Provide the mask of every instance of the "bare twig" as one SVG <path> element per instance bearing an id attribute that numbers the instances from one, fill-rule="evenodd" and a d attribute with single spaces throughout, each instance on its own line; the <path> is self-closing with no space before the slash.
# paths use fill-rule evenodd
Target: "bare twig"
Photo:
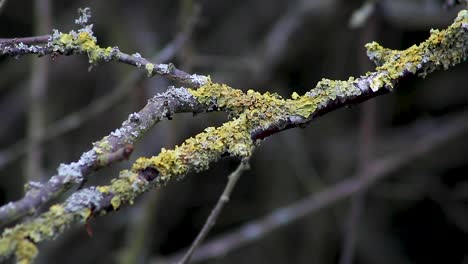
<path id="1" fill-rule="evenodd" d="M 42 35 L 40 36 L 27 37 L 19 38 L 11 38 L 13 39 L 7 38 L 0 38 L 0 45 L 5 45 L 3 46 L 10 45 L 19 44 L 21 43 L 29 45 L 42 44 L 44 44 L 50 41 L 51 36 L 49 35 Z"/>
<path id="2" fill-rule="evenodd" d="M 192 255 L 195 251 L 198 246 L 204 241 L 209 232 L 216 222 L 223 208 L 229 200 L 232 192 L 238 180 L 242 174 L 245 170 L 249 169 L 248 159 L 243 159 L 239 165 L 236 170 L 229 175 L 227 184 L 217 203 L 207 219 L 202 229 L 195 239 L 186 253 L 180 261 L 178 261 L 178 264 L 182 264 L 189 263 L 190 259 Z"/>
<path id="3" fill-rule="evenodd" d="M 434 130 L 429 134 L 413 141 L 413 145 L 407 146 L 401 150 L 382 158 L 372 161 L 367 171 L 360 171 L 350 178 L 307 197 L 297 202 L 285 207 L 276 210 L 262 218 L 247 223 L 237 229 L 212 239 L 201 245 L 197 251 L 193 254 L 192 261 L 197 262 L 222 256 L 247 244 L 257 241 L 277 229 L 290 224 L 299 219 L 307 216 L 336 202 L 368 188 L 370 186 L 418 158 L 463 134 L 468 130 L 468 124 L 466 121 L 468 117 L 468 111 L 466 111 L 444 122 L 445 124 Z M 185 253 L 185 249 L 163 260 L 155 260 L 151 263 L 173 263 L 180 259 Z"/>

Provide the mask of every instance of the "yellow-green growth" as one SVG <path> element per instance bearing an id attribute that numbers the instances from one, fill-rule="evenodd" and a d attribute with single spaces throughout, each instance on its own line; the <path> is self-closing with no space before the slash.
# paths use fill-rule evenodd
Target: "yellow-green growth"
<path id="1" fill-rule="evenodd" d="M 86 31 L 84 31 L 77 33 L 73 31 L 69 33 L 60 33 L 52 42 L 53 46 L 56 51 L 65 52 L 69 51 L 76 52 L 83 52 L 87 54 L 89 59 L 89 63 L 94 64 L 102 60 L 107 61 L 118 57 L 118 49 L 110 47 L 105 48 L 101 48 L 96 42 L 96 38 Z"/>
<path id="2" fill-rule="evenodd" d="M 138 174 L 124 169 L 120 174 L 118 179 L 114 179 L 110 185 L 97 187 L 94 189 L 83 189 L 82 191 L 88 190 L 92 193 L 103 194 L 98 195 L 93 198 L 86 198 L 81 201 L 79 199 L 79 195 L 76 196 L 78 200 L 73 200 L 73 195 L 64 203 L 51 206 L 48 211 L 42 214 L 30 222 L 26 222 L 4 230 L 0 239 L 0 257 L 7 257 L 14 254 L 18 263 L 31 263 L 38 253 L 37 244 L 43 241 L 53 239 L 65 231 L 73 224 L 86 222 L 92 214 L 91 207 L 94 207 L 101 202 L 100 199 L 103 199 L 103 195 L 113 195 L 112 200 L 112 205 L 114 210 L 118 209 L 122 204 L 132 203 L 136 197 L 149 188 L 149 183 L 138 177 Z M 101 214 L 106 213 L 103 210 Z"/>
<path id="3" fill-rule="evenodd" d="M 114 210 L 117 210 L 123 204 L 132 204 L 137 195 L 146 190 L 147 186 L 147 182 L 143 180 L 138 177 L 138 172 L 134 172 L 127 170 L 121 171 L 118 179 L 113 179 L 110 186 L 106 186 L 98 187 L 98 190 L 104 194 L 111 193 L 113 196 L 111 200 L 111 204 Z"/>
<path id="4" fill-rule="evenodd" d="M 232 121 L 226 123 L 222 126 L 218 128 L 209 127 L 203 132 L 187 140 L 173 150 L 162 149 L 159 155 L 149 158 L 142 157 L 137 160 L 132 167 L 132 171 L 140 171 L 149 168 L 155 168 L 160 174 L 159 176 L 161 180 L 166 181 L 175 176 L 180 176 L 186 174 L 189 170 L 199 171 L 207 169 L 210 163 L 216 160 L 224 154 L 228 153 L 234 156 L 247 157 L 251 155 L 253 146 L 249 131 L 248 123 L 245 115 L 242 115 Z"/>
<path id="5" fill-rule="evenodd" d="M 149 78 L 150 77 L 154 75 L 154 71 L 155 65 L 151 63 L 148 63 L 145 65 L 145 69 L 147 70 L 147 74 Z"/>
<path id="6" fill-rule="evenodd" d="M 183 175 L 191 170 L 197 171 L 207 169 L 210 163 L 216 160 L 225 153 L 241 157 L 251 156 L 254 146 L 250 134 L 255 129 L 267 127 L 276 122 L 295 115 L 307 118 L 318 109 L 331 101 L 360 95 L 366 87 L 359 86 L 363 80 L 370 82 L 370 88 L 375 91 L 384 87 L 392 87 L 395 81 L 406 72 L 426 74 L 438 68 L 446 68 L 466 59 L 468 46 L 467 32 L 468 26 L 468 10 L 460 11 L 458 18 L 448 29 L 441 31 L 433 30 L 429 39 L 417 46 L 413 46 L 403 51 L 394 51 L 383 48 L 375 43 L 367 45 L 372 58 L 379 64 L 375 72 L 369 73 L 357 79 L 351 78 L 346 81 L 335 81 L 324 79 L 313 89 L 304 95 L 293 93 L 292 99 L 284 99 L 277 95 L 268 93 L 263 94 L 250 90 L 245 93 L 222 84 L 214 84 L 210 82 L 196 90 L 189 91 L 201 104 L 214 105 L 233 114 L 234 119 L 218 128 L 208 128 L 197 136 L 188 139 L 173 150 L 163 149 L 159 155 L 151 158 L 139 158 L 130 170 L 122 171 L 118 179 L 113 180 L 110 185 L 97 187 L 94 191 L 101 196 L 112 195 L 111 204 L 114 210 L 127 203 L 132 203 L 135 198 L 149 188 L 151 184 L 138 175 L 143 170 L 151 167 L 158 171 L 162 180 L 166 181 L 175 176 Z M 14 254 L 20 263 L 30 263 L 37 254 L 36 244 L 42 241 L 55 238 L 72 224 L 85 222 L 92 213 L 90 204 L 74 205 L 72 200 L 62 204 L 52 206 L 49 210 L 33 220 L 5 230 L 0 239 L 0 256 L 9 256 Z M 111 53 L 110 49 L 103 49 L 96 45 L 94 38 L 85 31 L 77 35 L 63 34 L 52 42 L 60 48 L 77 48 L 88 53 L 90 60 L 95 62 L 101 55 Z M 96 146 L 96 153 L 106 151 L 109 147 L 105 139 Z"/>
<path id="7" fill-rule="evenodd" d="M 18 225 L 13 228 L 7 229 L 4 231 L 0 240 L 0 256 L 8 256 L 14 253 L 18 263 L 29 263 L 34 259 L 38 252 L 37 248 L 35 244 L 44 240 L 48 240 L 54 238 L 68 228 L 69 224 L 73 222 L 77 219 L 82 218 L 87 215 L 89 216 L 89 209 L 84 209 L 76 214 L 64 212 L 63 207 L 59 205 L 54 205 L 48 212 L 44 213 L 34 221 Z"/>
<path id="8" fill-rule="evenodd" d="M 105 137 L 101 139 L 101 140 L 94 143 L 93 142 L 94 147 L 95 148 L 93 148 L 96 153 L 96 154 L 101 155 L 107 153 L 109 153 L 113 151 L 112 146 L 108 140 L 109 138 L 109 136 L 105 136 Z"/>
<path id="9" fill-rule="evenodd" d="M 431 36 L 419 45 L 414 45 L 407 49 L 402 51 L 386 49 L 374 42 L 370 43 L 366 45 L 369 57 L 380 66 L 376 68 L 376 71 L 382 73 L 379 77 L 374 80 L 373 86 L 380 87 L 387 85 L 392 89 L 394 80 L 402 76 L 407 72 L 415 73 L 418 72 L 420 76 L 425 76 L 436 69 L 441 67 L 445 69 L 466 60 L 467 54 L 468 39 L 466 31 L 468 30 L 468 10 L 461 10 L 453 24 L 444 30 L 431 30 Z"/>

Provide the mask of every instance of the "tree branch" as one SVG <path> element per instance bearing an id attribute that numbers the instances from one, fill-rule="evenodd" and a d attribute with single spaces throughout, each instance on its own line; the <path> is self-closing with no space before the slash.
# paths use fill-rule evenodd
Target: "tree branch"
<path id="1" fill-rule="evenodd" d="M 162 64 L 152 63 L 137 53 L 130 55 L 119 50 L 118 47 L 111 47 L 103 48 L 97 45 L 97 40 L 92 30 L 92 25 L 88 23 L 91 16 L 89 7 L 79 11 L 81 15 L 75 23 L 82 26 L 77 32 L 73 30 L 68 33 L 62 33 L 57 30 L 51 35 L 38 36 L 34 37 L 7 39 L 0 39 L 0 55 L 9 55 L 17 58 L 22 55 L 31 54 L 36 54 L 40 56 L 49 55 L 58 55 L 87 54 L 89 61 L 92 65 L 103 62 L 115 61 L 134 66 L 145 70 L 150 78 L 157 74 L 167 77 L 182 84 L 192 87 L 198 87 L 204 84 L 208 81 L 208 77 L 202 75 L 190 74 L 178 69 L 172 64 Z"/>
<path id="2" fill-rule="evenodd" d="M 466 120 L 468 117 L 468 110 L 442 122 L 446 123 L 424 137 L 413 141 L 413 144 L 386 156 L 369 162 L 370 166 L 364 171 L 359 171 L 353 176 L 343 181 L 311 195 L 292 204 L 275 210 L 267 215 L 259 219 L 251 221 L 232 231 L 221 235 L 208 241 L 200 246 L 193 256 L 192 260 L 194 263 L 222 256 L 247 244 L 257 241 L 275 230 L 293 223 L 295 221 L 327 207 L 336 202 L 366 189 L 401 168 L 409 164 L 416 159 L 441 146 L 447 142 L 460 136 L 468 131 L 468 124 Z M 186 248 L 164 259 L 153 260 L 152 263 L 174 263 L 185 254 Z"/>
<path id="3" fill-rule="evenodd" d="M 95 142 L 92 149 L 82 154 L 81 158 L 77 161 L 69 164 L 61 164 L 56 175 L 55 175 L 46 183 L 39 188 L 33 189 L 27 192 L 23 198 L 17 201 L 8 203 L 0 208 L 0 226 L 14 221 L 26 215 L 34 213 L 40 206 L 50 201 L 73 186 L 81 185 L 92 172 L 101 168 L 109 165 L 118 159 L 108 159 L 109 155 L 113 156 L 115 152 L 119 152 L 123 148 L 129 144 L 131 145 L 149 129 L 154 125 L 165 118 L 170 118 L 174 113 L 185 112 L 192 112 L 197 113 L 206 109 L 206 107 L 197 102 L 185 89 L 178 89 L 174 88 L 153 97 L 144 108 L 137 113 L 131 114 L 121 127 L 99 141 Z"/>
<path id="4" fill-rule="evenodd" d="M 385 49 L 375 43 L 367 44 L 369 57 L 379 65 L 374 72 L 370 72 L 358 78 L 351 77 L 346 81 L 335 81 L 324 79 L 312 90 L 302 96 L 294 93 L 291 99 L 284 99 L 278 95 L 267 93 L 263 94 L 250 90 L 245 93 L 226 85 L 212 83 L 208 78 L 201 81 L 191 80 L 201 88 L 196 90 L 183 88 L 169 90 L 153 98 L 139 114 L 132 114 L 122 127 L 96 144 L 93 150 L 84 154 L 81 161 L 74 164 L 64 165 L 59 168 L 59 175 L 52 178 L 48 184 L 58 187 L 56 192 L 39 192 L 46 201 L 56 193 L 63 190 L 72 183 L 82 182 L 85 175 L 96 166 L 96 158 L 105 153 L 112 153 L 118 146 L 135 141 L 140 135 L 160 120 L 177 112 L 199 112 L 203 110 L 222 110 L 230 112 L 233 119 L 217 128 L 209 127 L 205 131 L 186 141 L 172 150 L 162 149 L 159 155 L 149 158 L 139 158 L 133 165 L 131 169 L 122 171 L 118 179 L 114 179 L 109 185 L 87 188 L 73 194 L 65 203 L 54 206 L 33 220 L 4 231 L 0 240 L 0 256 L 16 254 L 16 258 L 21 261 L 31 261 L 38 252 L 35 244 L 55 237 L 65 231 L 70 225 L 87 221 L 89 217 L 101 215 L 111 210 L 117 210 L 122 205 L 132 203 L 134 199 L 154 186 L 158 186 L 172 179 L 181 177 L 192 171 L 198 172 L 207 169 L 211 163 L 227 155 L 248 158 L 263 138 L 289 128 L 306 125 L 315 118 L 340 107 L 362 101 L 391 91 L 402 77 L 415 74 L 423 76 L 437 69 L 448 68 L 465 60 L 468 55 L 468 11 L 464 10 L 460 12 L 453 24 L 444 31 L 432 31 L 429 39 L 419 45 L 400 51 Z M 320 207 L 329 202 L 353 193 L 376 180 L 372 179 L 361 185 L 357 182 L 345 182 L 338 187 L 338 194 L 322 194 L 321 201 L 313 207 Z M 367 173 L 371 175 L 382 174 L 413 156 L 407 156 L 418 150 L 416 147 L 393 159 L 379 162 Z M 65 39 L 64 48 L 73 47 L 78 44 L 82 52 L 87 50 L 81 46 L 85 43 L 92 45 L 89 41 L 89 32 L 81 32 L 77 34 L 64 34 L 53 43 Z M 115 49 L 103 49 L 99 48 L 87 51 L 92 62 L 96 59 L 113 59 L 116 53 Z M 40 203 L 36 196 L 30 196 L 26 202 Z M 297 209 L 302 211 L 311 207 L 301 204 Z M 422 150 L 427 149 L 427 144 L 418 147 Z M 461 122 L 461 126 L 466 126 L 466 122 Z M 81 37 L 86 40 L 81 43 Z"/>

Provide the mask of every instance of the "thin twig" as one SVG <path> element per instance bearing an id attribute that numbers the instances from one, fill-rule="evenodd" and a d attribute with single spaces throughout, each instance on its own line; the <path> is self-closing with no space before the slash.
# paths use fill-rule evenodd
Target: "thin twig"
<path id="1" fill-rule="evenodd" d="M 10 45 L 17 44 L 21 43 L 29 45 L 42 44 L 44 44 L 50 41 L 51 36 L 49 35 L 43 35 L 39 36 L 28 37 L 18 38 L 0 38 L 0 45 Z"/>
<path id="2" fill-rule="evenodd" d="M 190 74 L 182 70 L 176 68 L 173 64 L 153 63 L 147 59 L 138 54 L 131 55 L 114 48 L 113 60 L 122 63 L 134 66 L 143 70 L 151 77 L 155 75 L 165 76 L 174 81 L 190 87 L 199 87 L 206 83 L 209 79 L 207 76 L 195 74 Z M 84 52 L 76 48 L 68 48 L 62 52 L 55 51 L 56 47 L 47 45 L 52 38 L 49 34 L 45 36 L 24 38 L 22 40 L 29 40 L 33 42 L 40 42 L 41 45 L 36 46 L 33 48 L 27 46 L 15 45 L 9 43 L 18 43 L 18 39 L 0 39 L 0 55 L 5 55 L 18 56 L 28 54 L 36 54 L 41 56 L 54 54 L 54 56 L 61 55 L 67 55 L 75 53 L 82 53 Z M 20 42 L 20 44 L 25 44 L 25 42 Z M 113 59 L 105 59 L 109 61 Z"/>
<path id="3" fill-rule="evenodd" d="M 341 182 L 309 196 L 297 202 L 285 207 L 280 208 L 261 218 L 252 221 L 245 224 L 239 228 L 210 240 L 200 246 L 197 251 L 193 254 L 192 261 L 198 262 L 222 256 L 247 244 L 257 241 L 277 229 L 290 224 L 299 219 L 307 216 L 336 202 L 368 188 L 382 179 L 418 158 L 467 132 L 468 128 L 468 124 L 466 121 L 468 117 L 468 111 L 466 111 L 442 123 L 447 123 L 439 128 L 435 129 L 429 134 L 424 137 L 417 140 L 413 140 L 413 145 L 407 146 L 401 150 L 382 158 L 372 161 L 368 171 L 360 171 L 353 176 Z M 185 249 L 163 260 L 157 259 L 153 260 L 152 263 L 173 263 L 180 259 L 186 251 Z"/>
<path id="4" fill-rule="evenodd" d="M 230 198 L 230 196 L 238 180 L 244 171 L 249 169 L 248 159 L 243 159 L 239 165 L 236 170 L 229 175 L 227 184 L 217 203 L 207 219 L 202 229 L 195 239 L 186 253 L 180 261 L 178 261 L 178 264 L 184 264 L 189 262 L 192 255 L 196 249 L 204 240 L 216 222 L 224 206 L 226 205 Z"/>
<path id="5" fill-rule="evenodd" d="M 92 65 L 102 61 L 106 62 L 115 61 L 126 64 L 131 65 L 144 70 L 150 77 L 157 75 L 165 76 L 175 81 L 190 87 L 199 87 L 207 83 L 209 79 L 206 75 L 191 74 L 176 68 L 173 64 L 153 63 L 148 60 L 137 53 L 131 55 L 121 51 L 116 47 L 101 48 L 97 44 L 90 22 L 91 14 L 89 8 L 79 9 L 80 17 L 74 22 L 82 27 L 78 32 L 72 30 L 65 34 L 58 31 L 54 31 L 53 35 L 36 36 L 27 38 L 0 39 L 0 55 L 8 55 L 16 57 L 28 54 L 35 54 L 41 56 L 48 55 L 52 55 L 56 56 L 60 55 L 87 54 Z M 88 42 L 85 46 L 82 44 Z M 89 42 L 93 42 L 91 46 Z"/>

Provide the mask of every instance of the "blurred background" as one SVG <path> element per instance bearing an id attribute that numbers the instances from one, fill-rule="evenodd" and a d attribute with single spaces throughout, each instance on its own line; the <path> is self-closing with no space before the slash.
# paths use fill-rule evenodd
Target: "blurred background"
<path id="1" fill-rule="evenodd" d="M 468 63 L 443 71 L 436 72 L 423 79 L 414 77 L 403 80 L 395 92 L 349 108 L 337 110 L 316 120 L 304 129 L 291 129 L 267 138 L 257 150 L 251 161 L 251 169 L 242 176 L 229 202 L 208 238 L 209 247 L 201 247 L 194 256 L 195 263 L 468 263 L 468 95 L 467 86 Z M 187 72 L 210 75 L 215 82 L 224 82 L 236 88 L 275 92 L 289 98 L 293 91 L 303 94 L 323 78 L 342 79 L 362 74 L 374 68 L 366 56 L 364 44 L 374 40 L 388 48 L 403 49 L 424 41 L 432 28 L 445 28 L 453 21 L 460 6 L 446 8 L 452 1 L 432 0 L 391 0 L 369 1 L 321 0 L 257 0 L 243 1 L 189 0 L 91 1 L 50 0 L 18 1 L 8 0 L 0 10 L 0 38 L 49 34 L 54 27 L 65 32 L 76 27 L 73 23 L 79 7 L 92 7 L 95 34 L 102 46 L 116 46 L 130 54 L 138 52 L 145 57 L 170 61 Z M 149 79 L 131 66 L 114 63 L 106 63 L 90 68 L 85 56 L 34 57 L 26 56 L 18 58 L 0 57 L 0 200 L 2 204 L 22 197 L 24 183 L 29 180 L 44 181 L 54 174 L 60 163 L 74 161 L 97 140 L 113 131 L 131 113 L 140 110 L 149 98 L 175 84 L 159 76 Z M 222 191 L 230 172 L 236 168 L 238 159 L 222 159 L 208 171 L 191 175 L 145 194 L 133 205 L 89 222 L 94 234 L 90 237 L 83 226 L 76 227 L 54 240 L 41 245 L 38 263 L 166 263 L 178 257 L 197 235 Z M 102 170 L 89 178 L 87 186 L 107 183 L 140 156 L 156 155 L 162 147 L 171 148 L 209 126 L 218 126 L 227 120 L 227 114 L 210 112 L 197 115 L 177 114 L 173 120 L 161 122 L 136 144 L 130 160 Z M 336 197 L 345 199 L 326 199 L 318 206 L 314 205 L 324 197 Z M 373 167 L 381 167 L 381 173 L 369 173 Z M 350 186 L 358 186 L 357 191 L 348 191 Z"/>

